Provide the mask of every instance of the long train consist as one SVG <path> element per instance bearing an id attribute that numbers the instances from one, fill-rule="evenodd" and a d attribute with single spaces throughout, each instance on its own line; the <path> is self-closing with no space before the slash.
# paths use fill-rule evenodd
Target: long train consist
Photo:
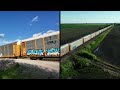
<path id="1" fill-rule="evenodd" d="M 24 57 L 22 58 L 26 57 L 30 57 L 30 59 L 42 59 L 46 57 L 60 57 L 60 38 L 59 38 L 60 36 L 59 31 L 58 31 L 51 33 L 35 37 L 30 38 L 23 40 L 20 41 L 22 42 L 16 42 L 0 46 L 0 57 L 3 58 L 13 58 Z"/>
<path id="2" fill-rule="evenodd" d="M 113 26 L 114 25 L 111 25 L 107 27 L 93 33 L 85 36 L 77 40 L 70 43 L 69 43 L 62 45 L 60 49 L 61 49 L 60 53 L 61 52 L 60 56 L 63 56 L 68 53 L 68 52 L 73 50 L 83 44 L 96 36 L 105 31 Z"/>

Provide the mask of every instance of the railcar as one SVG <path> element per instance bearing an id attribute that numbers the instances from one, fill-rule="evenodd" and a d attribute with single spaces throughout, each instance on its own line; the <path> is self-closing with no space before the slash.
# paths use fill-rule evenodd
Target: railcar
<path id="1" fill-rule="evenodd" d="M 91 39 L 91 35 L 86 35 L 88 36 L 83 37 L 83 41 L 84 43 Z"/>
<path id="2" fill-rule="evenodd" d="M 3 58 L 16 58 L 20 57 L 24 58 L 26 57 L 30 57 L 30 59 L 39 59 L 37 58 L 41 59 L 49 57 L 50 58 L 56 57 L 56 58 L 60 57 L 60 39 L 59 41 L 60 37 L 59 39 L 60 35 L 59 37 L 59 31 L 55 32 L 47 34 L 46 34 L 39 36 L 34 37 L 22 40 L 21 41 L 20 43 L 16 42 L 13 43 L 0 46 L 0 57 Z"/>
<path id="3" fill-rule="evenodd" d="M 93 33 L 91 34 L 91 38 L 93 38 L 97 35 L 94 33 Z"/>
<path id="4" fill-rule="evenodd" d="M 38 59 L 36 58 L 42 59 L 46 57 L 46 58 L 48 57 L 52 58 L 50 57 L 60 57 L 60 44 L 59 40 L 60 42 L 59 38 L 60 40 L 59 35 L 59 30 L 58 32 L 50 33 L 46 35 L 42 35 L 37 37 L 30 38 L 28 39 L 22 40 L 21 49 L 21 53 L 23 57 L 30 57 L 32 59 Z"/>
<path id="5" fill-rule="evenodd" d="M 12 43 L 0 46 L 0 57 L 3 58 L 16 58 L 20 56 L 20 46 L 17 42 L 13 42 L 15 43 Z"/>
<path id="6" fill-rule="evenodd" d="M 70 45 L 70 51 L 75 49 L 79 46 L 83 44 L 83 38 L 81 38 L 77 40 L 73 42 L 72 42 L 68 45 Z"/>
<path id="7" fill-rule="evenodd" d="M 85 43 L 91 39 L 97 36 L 101 33 L 112 27 L 114 25 L 110 25 L 110 26 L 104 28 L 91 34 L 85 36 L 77 40 L 70 43 L 68 43 L 64 45 L 61 46 L 61 55 L 59 56 L 62 56 L 68 53 L 68 52 L 73 50 L 81 45 Z"/>
<path id="8" fill-rule="evenodd" d="M 68 53 L 70 51 L 69 47 L 70 49 L 69 44 L 66 44 L 61 46 L 60 56 L 62 56 Z"/>

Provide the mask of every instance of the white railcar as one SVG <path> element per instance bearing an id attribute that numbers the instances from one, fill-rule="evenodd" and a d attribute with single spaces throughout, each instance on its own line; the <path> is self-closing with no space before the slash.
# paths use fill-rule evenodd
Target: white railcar
<path id="1" fill-rule="evenodd" d="M 71 43 L 70 44 L 70 50 L 73 50 L 83 44 L 83 38 L 79 39 Z"/>

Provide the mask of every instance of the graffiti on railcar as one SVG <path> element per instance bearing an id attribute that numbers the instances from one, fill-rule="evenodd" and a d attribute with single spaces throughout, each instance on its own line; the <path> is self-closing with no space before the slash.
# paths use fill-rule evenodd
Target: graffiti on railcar
<path id="1" fill-rule="evenodd" d="M 59 56 L 60 52 L 60 49 L 58 48 L 51 48 L 53 49 L 48 49 L 46 50 L 47 54 L 47 56 L 56 55 L 54 56 Z"/>
<path id="2" fill-rule="evenodd" d="M 34 50 L 29 49 L 27 52 L 27 55 L 44 55 L 44 51 L 42 49 Z"/>
<path id="3" fill-rule="evenodd" d="M 72 48 L 73 50 L 77 48 L 77 46 L 75 46 Z"/>
<path id="4" fill-rule="evenodd" d="M 50 56 L 54 55 L 55 56 L 59 56 L 60 52 L 60 49 L 58 48 L 54 48 L 50 49 L 47 49 L 45 52 L 41 49 L 37 50 L 33 50 L 29 49 L 27 52 L 27 55 L 38 55 L 43 56 L 46 52 L 46 56 Z"/>
<path id="5" fill-rule="evenodd" d="M 56 44 L 57 42 L 57 40 L 51 40 L 47 41 L 47 43 L 48 45 L 52 44 Z"/>

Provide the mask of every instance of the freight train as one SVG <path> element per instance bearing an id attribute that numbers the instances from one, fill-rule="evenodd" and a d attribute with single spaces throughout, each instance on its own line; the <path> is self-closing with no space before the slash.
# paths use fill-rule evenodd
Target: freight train
<path id="1" fill-rule="evenodd" d="M 30 57 L 30 59 L 41 59 L 49 57 L 49 58 L 53 57 L 52 58 L 56 57 L 56 58 L 60 57 L 60 40 L 59 31 L 57 31 L 52 33 L 46 34 L 39 36 L 34 37 L 22 40 L 20 41 L 22 42 L 16 42 L 0 46 L 0 58 L 15 58 L 22 57 L 20 58 Z"/>
<path id="2" fill-rule="evenodd" d="M 65 55 L 69 52 L 75 49 L 81 45 L 85 43 L 91 39 L 95 37 L 105 31 L 114 26 L 112 25 L 111 25 L 107 27 L 97 31 L 91 34 L 85 36 L 77 40 L 70 43 L 69 43 L 62 45 L 60 49 L 62 50 L 60 52 L 62 53 L 60 55 L 61 57 Z"/>

